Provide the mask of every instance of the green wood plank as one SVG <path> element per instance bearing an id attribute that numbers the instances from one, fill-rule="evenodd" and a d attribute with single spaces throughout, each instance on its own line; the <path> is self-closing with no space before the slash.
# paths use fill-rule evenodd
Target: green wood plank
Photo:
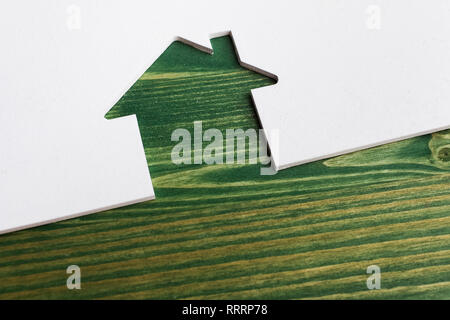
<path id="1" fill-rule="evenodd" d="M 0 236 L 0 298 L 155 298 L 209 298 L 284 299 L 322 298 L 367 299 L 450 298 L 450 131 L 442 132 L 285 170 L 274 176 L 260 176 L 260 165 L 176 165 L 171 162 L 171 151 L 176 143 L 171 141 L 171 133 L 178 128 L 193 129 L 193 122 L 202 120 L 204 129 L 259 128 L 250 94 L 250 89 L 273 84 L 273 80 L 238 66 L 230 38 L 224 37 L 212 41 L 216 53 L 212 56 L 175 41 L 107 115 L 108 119 L 133 114 L 137 116 L 156 193 L 157 200 L 6 235 Z M 382 269 L 382 290 L 371 291 L 366 288 L 366 268 L 374 263 Z M 82 290 L 68 290 L 66 268 L 73 264 L 80 265 L 82 274 Z"/>

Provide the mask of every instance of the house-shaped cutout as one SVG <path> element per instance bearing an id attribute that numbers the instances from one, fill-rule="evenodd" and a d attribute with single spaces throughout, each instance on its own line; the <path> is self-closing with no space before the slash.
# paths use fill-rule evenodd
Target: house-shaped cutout
<path id="1" fill-rule="evenodd" d="M 231 34 L 211 39 L 213 53 L 205 52 L 187 41 L 181 40 L 173 42 L 169 47 L 110 110 L 104 117 L 109 120 L 130 115 L 136 114 L 149 165 L 152 157 L 148 151 L 151 147 L 166 148 L 171 136 L 171 132 L 177 128 L 171 126 L 172 123 L 186 122 L 186 127 L 192 126 L 194 121 L 201 121 L 207 118 L 214 119 L 214 107 L 227 111 L 231 117 L 226 119 L 221 116 L 213 121 L 222 122 L 227 121 L 229 129 L 234 127 L 234 117 L 238 117 L 243 111 L 238 102 L 242 97 L 243 91 L 251 101 L 251 90 L 276 83 L 276 76 L 265 73 L 247 64 L 240 62 Z M 161 124 L 159 130 L 149 124 Z M 215 85 L 223 81 L 219 88 Z M 239 89 L 235 88 L 238 81 Z M 252 110 L 255 116 L 257 111 Z"/>

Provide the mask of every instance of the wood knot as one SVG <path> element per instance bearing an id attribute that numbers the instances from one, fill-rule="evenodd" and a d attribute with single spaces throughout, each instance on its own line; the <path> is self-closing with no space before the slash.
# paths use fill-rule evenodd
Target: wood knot
<path id="1" fill-rule="evenodd" d="M 445 148 L 441 148 L 438 152 L 438 159 L 444 162 L 446 162 L 450 161 L 450 147 L 443 147 Z"/>
<path id="2" fill-rule="evenodd" d="M 429 143 L 429 147 L 432 154 L 432 161 L 436 164 L 440 164 L 446 167 L 450 166 L 450 130 L 439 132 L 433 134 L 431 139 Z"/>

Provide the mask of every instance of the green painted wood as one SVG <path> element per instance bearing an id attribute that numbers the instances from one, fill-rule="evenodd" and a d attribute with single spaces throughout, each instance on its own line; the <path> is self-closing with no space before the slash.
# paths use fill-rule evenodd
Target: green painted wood
<path id="1" fill-rule="evenodd" d="M 0 236 L 0 298 L 87 298 L 143 298 L 162 299 L 215 298 L 278 299 L 363 298 L 373 299 L 450 298 L 450 132 L 442 132 L 285 170 L 274 176 L 260 176 L 260 165 L 173 165 L 170 155 L 175 143 L 170 140 L 173 130 L 183 127 L 192 131 L 194 121 L 202 120 L 204 129 L 259 128 L 249 89 L 273 84 L 273 80 L 242 68 L 238 65 L 229 37 L 212 40 L 216 54 L 211 56 L 178 42 L 173 44 L 106 116 L 111 118 L 137 113 L 140 128 L 156 193 L 157 200 L 6 235 Z M 82 290 L 69 291 L 66 287 L 66 267 L 73 264 L 80 265 L 82 274 Z M 366 288 L 366 268 L 374 263 L 382 269 L 382 290 L 371 291 Z"/>

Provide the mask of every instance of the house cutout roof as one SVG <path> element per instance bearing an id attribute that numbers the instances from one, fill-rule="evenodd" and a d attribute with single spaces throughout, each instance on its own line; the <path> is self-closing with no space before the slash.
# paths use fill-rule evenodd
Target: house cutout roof
<path id="1" fill-rule="evenodd" d="M 175 82 L 181 83 L 180 79 L 197 74 L 199 78 L 203 76 L 206 78 L 202 82 L 204 89 L 201 84 L 189 89 L 193 94 L 193 98 L 195 101 L 195 93 L 200 94 L 208 90 L 208 76 L 217 73 L 231 71 L 236 72 L 238 70 L 253 74 L 258 75 L 260 80 L 259 82 L 248 82 L 249 94 L 252 89 L 275 84 L 277 80 L 276 76 L 267 73 L 240 61 L 237 50 L 233 42 L 232 34 L 211 39 L 211 44 L 213 49 L 211 53 L 201 50 L 194 44 L 188 41 L 181 39 L 172 43 L 171 47 L 176 46 L 176 50 L 166 50 L 146 71 L 139 79 L 107 113 L 104 118 L 111 120 L 116 118 L 134 114 L 138 115 L 138 120 L 150 116 L 149 112 L 152 112 L 152 116 L 165 116 L 162 114 L 156 114 L 147 107 L 157 104 L 158 102 L 152 94 L 152 90 L 158 90 L 157 84 L 154 80 L 172 78 Z M 233 90 L 230 85 L 228 95 L 233 95 Z M 176 90 L 183 90 L 174 88 L 173 94 L 176 95 Z"/>

